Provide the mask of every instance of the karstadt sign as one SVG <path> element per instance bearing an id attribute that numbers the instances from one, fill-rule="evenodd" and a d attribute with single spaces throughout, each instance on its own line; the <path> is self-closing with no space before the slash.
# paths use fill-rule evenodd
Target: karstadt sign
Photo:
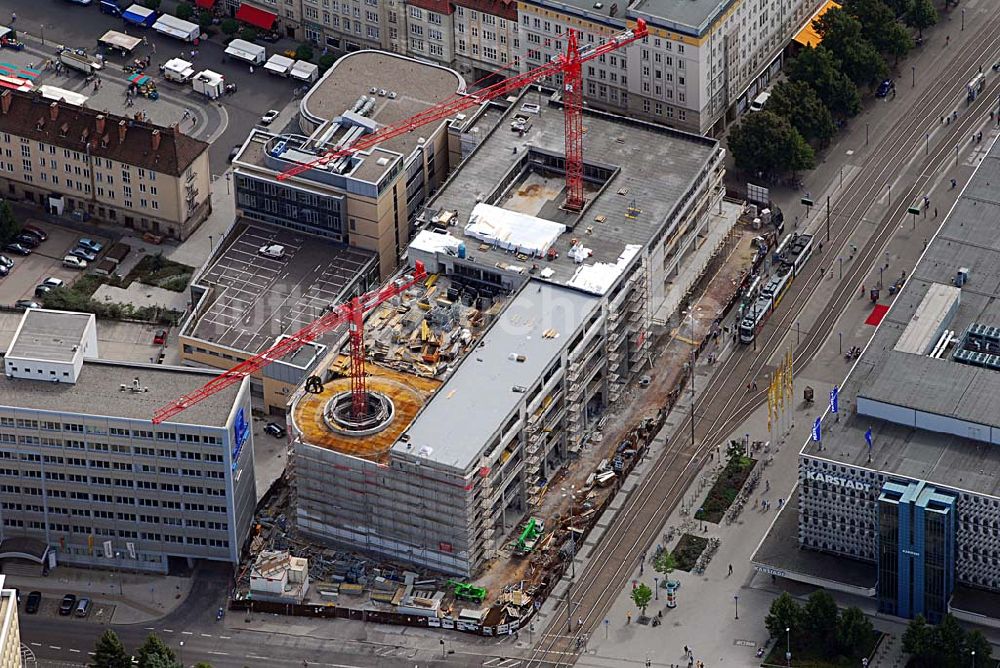
<path id="1" fill-rule="evenodd" d="M 810 470 L 806 470 L 806 479 L 812 481 L 830 484 L 848 489 L 852 489 L 864 492 L 870 491 L 871 487 L 870 483 L 857 481 L 818 471 Z"/>

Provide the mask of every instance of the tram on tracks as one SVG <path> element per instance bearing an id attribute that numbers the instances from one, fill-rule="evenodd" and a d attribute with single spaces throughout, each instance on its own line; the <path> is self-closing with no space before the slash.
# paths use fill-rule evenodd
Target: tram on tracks
<path id="1" fill-rule="evenodd" d="M 813 252 L 813 235 L 803 234 L 791 234 L 786 236 L 775 250 L 773 258 L 775 271 L 764 284 L 756 298 L 745 310 L 738 327 L 740 343 L 751 344 L 769 316 L 777 308 L 796 276 L 800 275 Z"/>

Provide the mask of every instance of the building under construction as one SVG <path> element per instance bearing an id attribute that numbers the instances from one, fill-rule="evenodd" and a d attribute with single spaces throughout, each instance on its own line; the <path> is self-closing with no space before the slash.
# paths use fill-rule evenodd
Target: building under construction
<path id="1" fill-rule="evenodd" d="M 559 207 L 563 199 L 563 117 L 560 101 L 531 91 L 500 105 L 487 105 L 447 128 L 462 147 L 463 159 L 418 218 L 419 230 L 408 249 L 409 264 L 421 261 L 431 276 L 373 310 L 366 323 L 367 387 L 379 409 L 361 428 L 338 419 L 332 407 L 350 388 L 348 357 L 332 352 L 317 373 L 324 383 L 301 389 L 292 399 L 290 414 L 294 444 L 292 476 L 297 527 L 306 535 L 444 572 L 471 576 L 501 553 L 513 533 L 542 498 L 554 476 L 588 440 L 606 409 L 650 360 L 649 345 L 656 326 L 674 318 L 699 273 L 679 270 L 689 263 L 706 263 L 735 223 L 739 212 L 722 203 L 723 152 L 715 141 L 600 113 L 584 113 L 586 206 L 578 213 Z"/>

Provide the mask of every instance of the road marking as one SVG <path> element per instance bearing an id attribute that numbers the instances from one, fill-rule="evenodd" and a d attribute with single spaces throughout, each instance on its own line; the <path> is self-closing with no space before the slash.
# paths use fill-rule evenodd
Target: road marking
<path id="1" fill-rule="evenodd" d="M 145 627 L 145 630 L 152 631 L 156 630 L 155 629 L 154 627 Z"/>
<path id="2" fill-rule="evenodd" d="M 96 652 L 92 651 L 91 651 L 87 653 L 91 656 L 96 656 Z"/>
<path id="3" fill-rule="evenodd" d="M 246 655 L 247 658 L 265 660 L 271 660 L 271 658 L 269 657 L 250 654 Z"/>
<path id="4" fill-rule="evenodd" d="M 224 652 L 212 651 L 208 651 L 207 654 L 213 655 L 224 656 L 228 656 L 228 653 Z"/>
<path id="5" fill-rule="evenodd" d="M 214 637 L 210 634 L 208 634 L 203 633 L 202 632 L 201 637 L 203 637 L 209 638 Z"/>
<path id="6" fill-rule="evenodd" d="M 33 646 L 37 647 L 41 647 L 42 645 L 41 643 L 35 642 L 34 642 L 29 643 Z"/>
<path id="7" fill-rule="evenodd" d="M 68 650 L 73 653 L 81 653 L 80 650 L 71 648 Z"/>
<path id="8" fill-rule="evenodd" d="M 193 633 L 189 631 L 182 631 L 181 634 L 186 635 L 193 635 Z"/>
<path id="9" fill-rule="evenodd" d="M 231 637 L 229 636 L 220 636 L 220 639 L 227 640 L 231 639 Z"/>
<path id="10" fill-rule="evenodd" d="M 59 650 L 63 649 L 59 646 L 56 646 L 50 645 L 49 648 L 55 650 Z"/>
<path id="11" fill-rule="evenodd" d="M 172 633 L 175 631 L 172 629 L 168 629 L 164 628 L 163 631 L 164 632 L 168 633 Z"/>

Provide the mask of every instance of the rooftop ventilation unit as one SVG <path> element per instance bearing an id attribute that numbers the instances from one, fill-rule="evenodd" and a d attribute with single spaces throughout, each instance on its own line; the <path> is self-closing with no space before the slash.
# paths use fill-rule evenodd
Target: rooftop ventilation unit
<path id="1" fill-rule="evenodd" d="M 387 91 L 384 89 L 379 89 L 378 91 L 378 95 L 381 97 L 383 97 L 387 95 Z"/>
<path id="2" fill-rule="evenodd" d="M 394 91 L 390 91 L 388 94 L 389 99 L 396 99 L 397 97 L 397 92 Z"/>

